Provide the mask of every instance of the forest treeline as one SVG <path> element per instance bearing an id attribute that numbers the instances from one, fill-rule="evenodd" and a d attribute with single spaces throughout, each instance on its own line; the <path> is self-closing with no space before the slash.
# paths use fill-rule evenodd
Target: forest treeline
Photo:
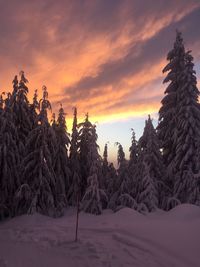
<path id="1" fill-rule="evenodd" d="M 143 135 L 137 141 L 133 130 L 130 150 L 130 158 L 126 160 L 123 148 L 120 143 L 115 143 L 118 147 L 118 168 L 116 169 L 113 164 L 108 162 L 108 145 L 105 144 L 103 157 L 100 156 L 97 140 L 96 126 L 90 122 L 88 114 L 87 113 L 84 122 L 78 123 L 77 111 L 74 107 L 72 134 L 68 134 L 64 110 L 61 104 L 57 117 L 53 113 L 52 120 L 48 118 L 48 113 L 51 109 L 47 88 L 43 85 L 43 96 L 39 101 L 36 89 L 32 102 L 28 101 L 28 82 L 23 71 L 19 75 L 14 77 L 12 93 L 3 92 L 0 97 L 0 219 L 37 212 L 47 215 L 57 217 L 62 215 L 64 210 L 68 206 L 76 206 L 80 201 L 80 209 L 93 214 L 101 214 L 102 209 L 110 208 L 115 211 L 123 207 L 129 207 L 141 212 L 151 212 L 158 208 L 168 210 L 181 203 L 188 203 L 200 205 L 200 105 L 198 101 L 199 94 L 193 60 L 191 52 L 185 50 L 181 33 L 177 32 L 173 48 L 167 55 L 167 64 L 163 70 L 166 75 L 164 81 L 167 85 L 159 114 L 158 127 L 154 129 L 150 115 L 146 120 Z"/>

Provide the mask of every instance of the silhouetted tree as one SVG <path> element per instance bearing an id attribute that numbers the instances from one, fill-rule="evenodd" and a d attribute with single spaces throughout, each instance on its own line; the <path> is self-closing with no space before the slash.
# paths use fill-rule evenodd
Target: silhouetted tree
<path id="1" fill-rule="evenodd" d="M 138 167 L 139 167 L 138 161 L 139 151 L 138 143 L 135 136 L 135 132 L 132 128 L 131 131 L 132 129 L 131 147 L 129 148 L 130 154 L 130 158 L 128 166 L 128 170 L 130 179 L 130 183 L 131 191 L 130 193 L 133 198 L 136 198 L 137 190 L 137 182 L 138 172 L 140 171 Z"/>
<path id="2" fill-rule="evenodd" d="M 79 202 L 81 197 L 81 180 L 80 165 L 78 147 L 79 147 L 78 143 L 79 137 L 77 121 L 77 109 L 75 106 L 74 111 L 74 116 L 73 121 L 72 134 L 70 150 L 70 157 L 69 155 L 70 161 L 70 166 L 72 178 L 71 184 L 68 193 L 68 198 L 67 196 L 69 203 L 70 204 L 74 206 L 76 205 L 79 206 Z"/>
<path id="3" fill-rule="evenodd" d="M 147 121 L 146 120 L 144 131 L 142 136 L 139 141 L 139 145 L 141 150 L 140 155 L 141 168 L 140 169 L 140 176 L 138 180 L 138 187 L 137 202 L 145 204 L 145 205 L 149 211 L 155 210 L 158 206 L 159 200 L 158 185 L 160 182 L 163 175 L 163 170 L 162 159 L 161 154 L 159 148 L 159 142 L 154 128 L 150 116 Z"/>
<path id="4" fill-rule="evenodd" d="M 23 71 L 21 71 L 20 74 L 20 80 L 18 84 L 17 76 L 15 76 L 13 83 L 13 92 L 11 98 L 11 102 L 14 120 L 17 131 L 18 132 L 19 140 L 18 146 L 19 148 L 21 160 L 22 160 L 24 155 L 25 151 L 24 151 L 28 135 L 32 129 L 32 125 L 30 113 L 30 109 L 29 102 L 27 96 L 28 92 L 28 88 L 27 86 L 28 80 L 26 79 Z"/>
<path id="5" fill-rule="evenodd" d="M 117 170 L 117 178 L 114 184 L 114 190 L 113 194 L 110 199 L 108 207 L 114 210 L 118 209 L 118 205 L 120 207 L 126 206 L 131 207 L 134 201 L 130 194 L 131 189 L 130 186 L 130 181 L 128 173 L 128 163 L 126 159 L 125 158 L 125 154 L 123 148 L 121 144 L 117 142 L 116 144 L 118 147 L 118 153 L 117 158 L 118 166 L 119 166 Z"/>
<path id="6" fill-rule="evenodd" d="M 11 104 L 10 99 L 10 94 L 5 101 L 5 107 L 2 111 L 0 115 L 0 125 L 1 123 L 0 130 L 0 216 L 1 218 L 14 215 L 14 211 L 13 207 L 14 201 L 14 196 L 17 189 L 20 183 L 19 176 L 19 163 L 20 159 L 18 147 L 17 145 L 18 141 L 18 133 L 14 123 L 13 113 L 10 104 Z"/>
<path id="7" fill-rule="evenodd" d="M 178 101 L 178 97 L 177 93 L 181 85 L 180 76 L 184 68 L 185 63 L 185 50 L 181 33 L 177 31 L 176 38 L 173 49 L 168 53 L 167 57 L 168 63 L 164 69 L 163 68 L 163 73 L 168 72 L 166 77 L 163 82 L 164 83 L 170 82 L 168 86 L 165 91 L 165 95 L 161 102 L 162 105 L 159 111 L 159 121 L 157 129 L 159 138 L 161 142 L 162 153 L 164 162 L 167 168 L 167 178 L 168 186 L 173 190 L 175 175 L 175 168 L 174 161 L 176 154 L 176 148 L 178 135 L 178 131 L 177 127 L 178 123 L 177 116 Z"/>
<path id="8" fill-rule="evenodd" d="M 65 113 L 63 108 L 61 104 L 61 106 L 59 110 L 57 122 L 55 124 L 54 129 L 56 137 L 56 146 L 55 157 L 53 161 L 56 178 L 57 189 L 56 191 L 59 197 L 61 198 L 60 201 L 63 202 L 63 207 L 67 202 L 66 197 L 68 193 L 70 185 L 70 179 L 71 173 L 69 167 L 68 148 L 70 144 L 69 133 L 68 135 L 65 117 Z"/>
<path id="9" fill-rule="evenodd" d="M 108 155 L 108 147 L 107 142 L 104 147 L 103 157 L 102 162 L 102 174 L 101 187 L 106 191 L 108 188 L 109 178 L 110 180 L 109 175 L 109 170 Z"/>
<path id="10" fill-rule="evenodd" d="M 94 125 L 91 130 L 91 135 L 89 139 L 89 147 L 88 160 L 90 168 L 89 172 L 89 176 L 87 179 L 88 186 L 82 200 L 82 209 L 86 212 L 87 212 L 98 215 L 101 214 L 102 210 L 103 203 L 107 203 L 108 200 L 105 191 L 99 188 L 99 182 L 101 171 L 101 160 L 100 156 L 98 152 L 98 146 L 96 142 L 97 140 L 96 128 Z"/>
<path id="11" fill-rule="evenodd" d="M 53 153 L 55 140 L 56 138 L 53 134 L 52 128 L 50 126 L 47 115 L 47 110 L 51 108 L 46 87 L 43 87 L 43 97 L 40 101 L 40 108 L 39 121 L 37 127 L 33 129 L 28 139 L 26 147 L 26 155 L 23 163 L 25 167 L 23 171 L 23 178 L 24 184 L 20 187 L 24 187 L 27 190 L 18 190 L 22 192 L 26 191 L 30 198 L 26 200 L 29 203 L 27 212 L 31 213 L 36 211 L 44 214 L 52 216 L 56 216 L 60 215 L 62 207 L 58 200 L 58 196 L 56 191 L 56 187 L 57 187 L 55 174 L 53 168 L 53 162 L 52 158 L 55 154 Z M 23 210 L 24 212 L 24 205 L 23 201 L 24 195 L 18 194 L 18 205 L 19 214 Z M 29 193 L 31 190 L 31 194 Z"/>
<path id="12" fill-rule="evenodd" d="M 198 100 L 199 95 L 199 91 L 197 87 L 197 82 L 194 69 L 193 58 L 190 51 L 185 54 L 185 63 L 184 68 L 179 77 L 179 86 L 177 95 L 178 99 L 177 110 L 177 130 L 176 151 L 176 155 L 174 161 L 175 166 L 176 170 L 176 177 L 174 189 L 174 197 L 178 198 L 182 203 L 190 203 L 194 204 L 196 203 L 200 204 L 200 188 L 199 184 L 200 176 L 200 149 L 200 140 L 199 136 L 200 130 L 200 110 Z"/>
<path id="13" fill-rule="evenodd" d="M 32 104 L 30 104 L 30 116 L 31 120 L 30 118 L 32 125 L 32 129 L 37 126 L 38 120 L 39 104 L 38 99 L 37 101 L 38 97 L 37 88 L 34 93 Z"/>
<path id="14" fill-rule="evenodd" d="M 79 154 L 81 173 L 81 182 L 80 186 L 81 188 L 80 192 L 81 196 L 83 196 L 85 192 L 87 185 L 87 178 L 89 177 L 90 167 L 89 155 L 90 147 L 90 140 L 92 135 L 93 127 L 92 123 L 89 120 L 88 114 L 86 114 L 86 117 L 84 122 L 78 124 L 79 131 L 78 144 Z"/>

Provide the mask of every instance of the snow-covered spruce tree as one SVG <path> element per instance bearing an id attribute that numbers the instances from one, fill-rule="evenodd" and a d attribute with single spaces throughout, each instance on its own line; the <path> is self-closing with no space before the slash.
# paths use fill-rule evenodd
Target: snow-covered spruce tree
<path id="1" fill-rule="evenodd" d="M 130 154 L 130 156 L 129 165 L 133 165 L 137 164 L 138 156 L 138 146 L 136 138 L 134 129 L 130 129 L 132 130 L 131 147 L 129 148 Z"/>
<path id="2" fill-rule="evenodd" d="M 108 144 L 106 143 L 104 147 L 103 157 L 102 162 L 102 177 L 101 186 L 105 191 L 108 187 L 109 179 L 109 170 L 108 155 Z"/>
<path id="3" fill-rule="evenodd" d="M 5 101 L 5 108 L 1 111 L 0 120 L 1 125 L 0 128 L 0 218 L 11 216 L 14 214 L 13 208 L 14 196 L 17 189 L 19 185 L 19 174 L 18 170 L 19 162 L 19 153 L 17 145 L 18 141 L 18 134 L 14 122 L 12 110 L 10 104 L 11 104 L 10 99 L 10 94 Z"/>
<path id="4" fill-rule="evenodd" d="M 56 155 L 54 154 L 54 143 L 56 143 L 56 138 L 48 121 L 47 110 L 52 108 L 48 99 L 48 95 L 46 87 L 44 85 L 43 90 L 43 97 L 40 101 L 40 113 L 38 119 L 39 119 L 37 127 L 31 131 L 28 138 L 26 146 L 26 155 L 23 164 L 25 166 L 23 172 L 23 183 L 19 189 L 17 193 L 16 204 L 16 210 L 19 214 L 28 212 L 29 213 L 38 212 L 46 215 L 53 216 L 60 216 L 62 207 L 58 201 L 59 197 L 56 191 L 56 179 L 55 174 L 53 168 L 53 160 L 52 156 Z"/>
<path id="5" fill-rule="evenodd" d="M 53 128 L 50 124 L 48 120 L 48 111 L 52 112 L 51 104 L 50 103 L 48 99 L 48 95 L 47 88 L 46 86 L 43 86 L 43 97 L 39 102 L 39 108 L 40 112 L 38 116 L 38 121 L 40 122 L 45 121 L 47 126 L 48 131 L 47 132 L 47 143 L 49 151 L 50 151 L 52 162 L 54 162 L 56 151 L 57 146 L 57 142 L 54 129 Z"/>
<path id="6" fill-rule="evenodd" d="M 130 183 L 130 179 L 128 173 L 128 163 L 126 159 L 125 158 L 125 154 L 123 148 L 121 144 L 117 142 L 116 144 L 118 147 L 118 154 L 117 158 L 118 166 L 119 166 L 117 170 L 117 179 L 115 184 L 114 185 L 114 192 L 110 199 L 108 207 L 114 210 L 118 210 L 119 208 L 127 206 L 128 207 L 134 207 L 135 205 L 135 200 L 131 197 L 130 192 L 131 192 Z"/>
<path id="7" fill-rule="evenodd" d="M 178 131 L 177 127 L 178 123 L 177 118 L 177 114 L 178 98 L 177 93 L 179 89 L 180 85 L 180 74 L 184 70 L 185 52 L 182 36 L 181 33 L 177 31 L 176 38 L 173 49 L 168 53 L 167 57 L 168 63 L 164 69 L 163 68 L 163 73 L 168 72 L 166 77 L 163 82 L 164 83 L 170 82 L 165 91 L 165 95 L 161 102 L 162 105 L 159 111 L 159 121 L 157 129 L 159 140 L 160 138 L 164 163 L 167 169 L 167 181 L 168 185 L 173 192 L 175 170 L 174 159 L 176 154 L 176 150 Z"/>
<path id="8" fill-rule="evenodd" d="M 99 188 L 99 180 L 101 173 L 101 160 L 100 156 L 98 152 L 98 146 L 96 142 L 97 141 L 96 126 L 94 125 L 91 130 L 91 135 L 89 139 L 89 147 L 88 160 L 90 168 L 89 172 L 89 176 L 87 179 L 88 186 L 82 200 L 82 204 L 81 206 L 84 211 L 90 213 L 97 215 L 101 214 L 102 212 L 102 207 L 106 202 L 107 204 L 107 198 L 106 194 L 104 190 Z"/>
<path id="9" fill-rule="evenodd" d="M 18 84 L 17 75 L 13 81 L 13 90 L 11 98 L 12 105 L 12 109 L 15 123 L 19 138 L 19 143 L 18 145 L 20 153 L 21 161 L 24 155 L 24 150 L 26 143 L 27 137 L 30 132 L 32 129 L 32 123 L 30 115 L 30 109 L 29 102 L 27 96 L 28 92 L 28 88 L 26 84 L 28 83 L 28 80 L 26 79 L 23 71 L 21 71 L 20 74 L 20 80 Z"/>
<path id="10" fill-rule="evenodd" d="M 67 129 L 64 110 L 61 103 L 61 106 L 58 114 L 58 118 L 57 120 L 55 124 L 54 122 L 54 129 L 56 137 L 56 146 L 55 157 L 53 161 L 54 167 L 54 171 L 56 176 L 56 180 L 57 188 L 56 186 L 58 196 L 60 196 L 61 197 L 60 202 L 67 203 L 67 201 L 66 197 L 68 193 L 70 185 L 70 179 L 71 173 L 69 167 L 68 148 L 70 144 L 69 133 L 68 135 Z"/>
<path id="11" fill-rule="evenodd" d="M 12 82 L 13 86 L 13 90 L 12 93 L 11 93 L 9 98 L 11 105 L 15 105 L 15 103 L 14 103 L 16 100 L 18 89 L 18 84 L 19 84 L 18 80 L 18 76 L 16 74 Z"/>
<path id="12" fill-rule="evenodd" d="M 108 168 L 108 186 L 106 190 L 106 193 L 108 197 L 108 198 L 109 203 L 112 196 L 114 193 L 116 183 L 117 179 L 117 172 L 115 168 L 113 163 L 109 163 Z"/>
<path id="13" fill-rule="evenodd" d="M 193 203 L 191 204 L 199 203 L 200 195 L 200 156 L 199 152 L 200 144 L 199 138 L 200 132 L 200 106 L 198 102 L 199 92 L 197 86 L 197 82 L 194 69 L 193 58 L 190 51 L 185 54 L 185 66 L 179 77 L 178 99 L 177 112 L 177 126 L 178 130 L 177 135 L 175 163 L 176 173 L 176 178 L 174 188 L 174 196 L 179 199 L 183 203 Z"/>
<path id="14" fill-rule="evenodd" d="M 93 126 L 89 119 L 88 112 L 86 115 L 85 121 L 81 123 L 78 124 L 79 131 L 78 142 L 79 157 L 80 161 L 81 177 L 80 190 L 81 198 L 82 198 L 85 192 L 87 185 L 87 178 L 89 177 L 90 169 L 90 163 L 91 163 L 89 159 L 90 144 L 90 140 L 92 136 L 93 132 Z"/>
<path id="15" fill-rule="evenodd" d="M 3 92 L 0 96 L 0 116 L 3 112 L 4 108 L 4 102 L 3 95 L 5 95 L 5 92 Z"/>
<path id="16" fill-rule="evenodd" d="M 108 165 L 108 144 L 106 143 L 104 147 L 103 157 L 102 164 L 105 169 L 105 173 L 107 171 Z"/>
<path id="17" fill-rule="evenodd" d="M 38 120 L 39 104 L 38 99 L 38 95 L 37 88 L 34 93 L 32 104 L 30 104 L 30 118 L 32 125 L 32 129 L 36 127 L 37 125 Z"/>
<path id="18" fill-rule="evenodd" d="M 137 191 L 137 180 L 139 168 L 138 167 L 138 162 L 139 150 L 138 143 L 135 136 L 135 131 L 132 129 L 131 128 L 132 132 L 131 145 L 129 149 L 130 153 L 130 157 L 128 166 L 128 170 L 130 179 L 131 195 L 134 199 L 136 197 Z"/>
<path id="19" fill-rule="evenodd" d="M 118 158 L 117 156 L 118 166 L 119 166 L 117 171 L 118 175 L 118 182 L 119 190 L 120 194 L 127 193 L 129 192 L 130 188 L 130 182 L 128 174 L 128 163 L 126 159 L 125 158 L 125 154 L 122 145 L 120 143 L 116 143 L 118 146 Z"/>
<path id="20" fill-rule="evenodd" d="M 108 166 L 108 144 L 106 143 L 104 147 L 103 158 L 103 164 L 106 166 Z"/>
<path id="21" fill-rule="evenodd" d="M 110 201 L 110 199 L 114 192 L 114 186 L 117 180 L 117 175 L 116 170 L 114 167 L 113 163 L 109 163 L 108 160 L 108 145 L 106 142 L 104 149 L 102 163 L 102 181 L 100 185 L 102 189 L 104 189 L 105 192 L 108 198 L 108 201 Z"/>
<path id="22" fill-rule="evenodd" d="M 160 182 L 161 183 L 163 175 L 163 167 L 161 154 L 159 148 L 159 144 L 155 129 L 154 128 L 150 117 L 146 121 L 143 136 L 139 139 L 140 153 L 139 159 L 140 163 L 140 176 L 138 180 L 138 185 L 137 202 L 142 203 L 147 207 L 148 211 L 154 211 L 158 206 L 159 202 L 159 195 L 158 190 Z"/>
<path id="23" fill-rule="evenodd" d="M 67 197 L 69 204 L 75 206 L 80 200 L 80 187 L 81 183 L 80 166 L 79 158 L 78 145 L 78 138 L 79 138 L 77 122 L 77 109 L 75 106 L 74 110 L 74 114 L 72 132 L 71 137 L 70 156 L 69 154 L 70 163 L 70 167 L 72 180 L 71 183 L 68 193 Z"/>

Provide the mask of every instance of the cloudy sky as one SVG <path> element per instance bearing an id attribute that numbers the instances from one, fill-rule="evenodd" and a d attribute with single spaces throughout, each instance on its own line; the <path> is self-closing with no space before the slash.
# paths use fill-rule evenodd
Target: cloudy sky
<path id="1" fill-rule="evenodd" d="M 162 70 L 166 63 L 166 54 L 172 48 L 175 37 L 175 29 L 182 30 L 186 49 L 192 49 L 198 78 L 200 74 L 200 1 L 188 0 L 63 0 L 36 0 L 32 1 L 22 0 L 0 0 L 0 91 L 10 90 L 13 76 L 23 69 L 29 81 L 30 94 L 31 98 L 35 88 L 41 89 L 42 85 L 46 85 L 55 111 L 57 111 L 60 101 L 68 114 L 67 118 L 70 129 L 70 120 L 72 116 L 72 107 L 77 106 L 81 120 L 88 111 L 92 121 L 97 123 L 97 128 L 99 135 L 99 142 L 102 147 L 105 142 L 110 141 L 110 158 L 114 160 L 116 149 L 113 142 L 120 141 L 127 152 L 130 145 L 131 128 L 135 129 L 138 138 L 141 134 L 144 126 L 144 121 L 148 114 L 152 114 L 156 126 L 157 113 L 164 91 Z"/>

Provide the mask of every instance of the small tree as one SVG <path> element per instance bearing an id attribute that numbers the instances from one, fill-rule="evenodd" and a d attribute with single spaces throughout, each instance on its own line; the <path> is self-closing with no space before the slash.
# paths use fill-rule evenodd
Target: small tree
<path id="1" fill-rule="evenodd" d="M 103 202 L 107 202 L 107 197 L 104 191 L 105 190 L 99 189 L 99 184 L 98 180 L 101 167 L 101 161 L 100 157 L 98 153 L 98 145 L 96 144 L 97 138 L 97 136 L 95 126 L 93 126 L 91 133 L 91 135 L 89 141 L 89 148 L 88 159 L 90 167 L 89 177 L 87 178 L 88 186 L 82 200 L 82 209 L 86 212 L 88 212 L 96 215 L 101 214 L 102 210 L 102 206 Z"/>
<path id="2" fill-rule="evenodd" d="M 159 148 L 159 144 L 157 136 L 151 120 L 150 115 L 146 122 L 143 134 L 139 141 L 139 145 L 141 150 L 140 155 L 140 177 L 138 180 L 138 187 L 137 202 L 145 204 L 149 211 L 155 210 L 158 206 L 159 201 L 158 186 L 159 182 L 160 182 L 163 175 L 163 169 L 162 160 Z"/>
<path id="3" fill-rule="evenodd" d="M 89 185 L 84 196 L 82 200 L 82 209 L 86 212 L 91 213 L 96 215 L 100 215 L 102 212 L 102 199 L 107 201 L 107 197 L 104 191 L 105 190 L 99 189 L 99 186 L 97 176 L 98 175 L 94 174 L 88 178 L 88 183 Z"/>
<path id="4" fill-rule="evenodd" d="M 121 144 L 117 142 L 116 144 L 118 147 L 118 152 L 117 161 L 118 161 L 117 178 L 116 182 L 114 185 L 113 195 L 111 197 L 108 207 L 114 210 L 118 209 L 118 206 L 122 207 L 127 206 L 129 207 L 133 200 L 130 194 L 131 189 L 130 186 L 130 181 L 128 173 L 128 163 L 125 158 L 125 154 L 123 148 Z"/>

